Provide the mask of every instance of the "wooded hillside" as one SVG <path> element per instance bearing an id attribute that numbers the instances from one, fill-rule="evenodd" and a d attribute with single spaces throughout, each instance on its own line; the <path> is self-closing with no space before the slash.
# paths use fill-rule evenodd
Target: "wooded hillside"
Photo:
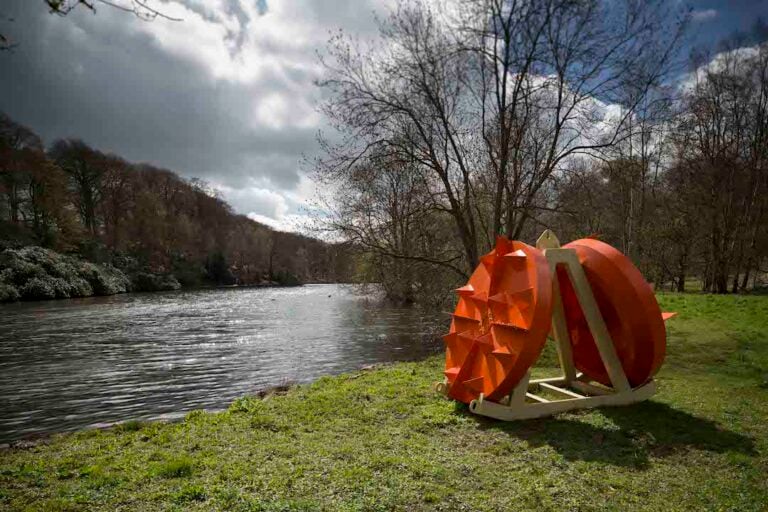
<path id="1" fill-rule="evenodd" d="M 205 181 L 185 179 L 169 170 L 129 162 L 116 155 L 101 152 L 76 139 L 56 140 L 47 150 L 37 134 L 0 113 L 0 238 L 6 246 L 41 245 L 65 253 L 74 253 L 94 262 L 107 263 L 130 270 L 174 275 L 183 285 L 282 283 L 343 281 L 349 278 L 350 263 L 341 247 L 293 233 L 278 232 L 243 215 L 237 214 Z"/>

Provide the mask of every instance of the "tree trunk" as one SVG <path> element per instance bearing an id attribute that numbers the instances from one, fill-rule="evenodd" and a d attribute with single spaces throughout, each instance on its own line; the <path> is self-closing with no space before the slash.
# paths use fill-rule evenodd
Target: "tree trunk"
<path id="1" fill-rule="evenodd" d="M 742 280 L 741 286 L 741 290 L 743 291 L 747 289 L 749 280 L 750 274 L 751 261 L 748 261 Z"/>
<path id="2" fill-rule="evenodd" d="M 19 200 L 17 188 L 15 183 L 12 183 L 8 188 L 8 195 L 10 210 L 10 219 L 12 223 L 17 224 L 19 221 L 19 210 L 20 200 Z"/>
<path id="3" fill-rule="evenodd" d="M 677 276 L 676 283 L 676 291 L 681 293 L 685 291 L 685 286 L 686 272 L 685 267 L 681 266 Z"/>

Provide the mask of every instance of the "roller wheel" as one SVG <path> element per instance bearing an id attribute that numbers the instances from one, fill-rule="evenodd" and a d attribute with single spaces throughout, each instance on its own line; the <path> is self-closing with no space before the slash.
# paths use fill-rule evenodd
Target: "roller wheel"
<path id="1" fill-rule="evenodd" d="M 634 388 L 645 383 L 657 372 L 665 357 L 666 337 L 664 321 L 653 291 L 640 272 L 624 254 L 609 245 L 594 239 L 582 239 L 571 242 L 563 247 L 574 249 L 584 270 L 630 385 Z M 576 368 L 595 381 L 607 385 L 611 383 L 566 270 L 558 267 L 557 274 Z"/>
<path id="2" fill-rule="evenodd" d="M 452 318 L 449 334 L 443 337 L 446 344 L 446 372 L 448 395 L 467 404 L 482 394 L 491 400 L 499 400 L 509 394 L 539 356 L 549 331 L 552 305 L 552 279 L 547 262 L 542 252 L 524 243 L 499 237 L 494 250 L 485 255 L 465 286 L 457 289 L 459 299 Z"/>

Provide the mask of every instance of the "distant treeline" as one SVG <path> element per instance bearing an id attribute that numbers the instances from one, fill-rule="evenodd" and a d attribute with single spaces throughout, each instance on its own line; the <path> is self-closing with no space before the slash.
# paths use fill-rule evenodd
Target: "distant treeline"
<path id="1" fill-rule="evenodd" d="M 148 165 L 131 163 L 116 155 L 101 152 L 78 140 L 60 139 L 46 149 L 39 135 L 0 113 L 0 242 L 7 248 L 36 245 L 75 255 L 93 262 L 111 264 L 129 271 L 175 276 L 182 285 L 192 286 L 208 284 L 296 284 L 302 282 L 333 282 L 349 280 L 350 262 L 343 247 L 296 234 L 277 231 L 237 213 L 203 181 L 183 179 L 173 172 Z"/>

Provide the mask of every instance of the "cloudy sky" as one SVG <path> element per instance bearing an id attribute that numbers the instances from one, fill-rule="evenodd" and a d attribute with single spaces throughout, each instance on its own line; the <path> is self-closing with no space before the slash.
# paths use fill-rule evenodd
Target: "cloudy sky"
<path id="1" fill-rule="evenodd" d="M 320 92 L 312 83 L 322 72 L 317 60 L 331 31 L 343 30 L 369 39 L 375 36 L 374 12 L 385 13 L 391 0 L 194 0 L 155 2 L 166 14 L 183 19 L 182 23 L 159 19 L 148 24 L 109 7 L 100 7 L 96 15 L 80 8 L 65 18 L 49 15 L 40 0 L 2 0 L 0 32 L 18 43 L 13 52 L 0 52 L 0 110 L 39 133 L 48 144 L 58 137 L 79 137 L 100 150 L 114 152 L 132 161 L 150 162 L 188 177 L 200 177 L 217 187 L 235 210 L 282 229 L 294 229 L 314 191 L 301 160 L 317 153 L 316 131 L 328 129 L 317 109 Z M 748 30 L 759 15 L 768 19 L 768 0 L 689 1 L 694 11 L 694 42 L 709 45 L 737 30 Z"/>

